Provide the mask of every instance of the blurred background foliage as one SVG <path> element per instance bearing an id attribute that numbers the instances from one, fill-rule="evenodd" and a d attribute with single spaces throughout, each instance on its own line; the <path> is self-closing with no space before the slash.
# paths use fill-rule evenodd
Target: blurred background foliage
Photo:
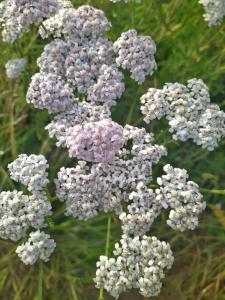
<path id="1" fill-rule="evenodd" d="M 184 83 L 191 78 L 202 78 L 209 87 L 212 101 L 220 105 L 221 109 L 225 109 L 225 23 L 209 29 L 202 16 L 204 10 L 197 0 L 142 0 L 142 4 L 124 3 L 113 4 L 106 0 L 85 1 L 73 0 L 74 6 L 89 4 L 104 10 L 112 25 L 112 30 L 108 33 L 114 41 L 126 30 L 134 28 L 142 35 L 149 35 L 156 41 L 158 70 L 140 86 L 126 76 L 126 91 L 113 110 L 113 119 L 121 124 L 129 123 L 138 126 L 144 126 L 155 134 L 157 143 L 165 144 L 170 154 L 154 167 L 154 179 L 162 173 L 162 166 L 166 163 L 188 170 L 191 179 L 199 184 L 208 206 L 201 218 L 199 228 L 193 232 L 178 233 L 173 231 L 165 225 L 166 215 L 162 215 L 153 227 L 150 234 L 171 243 L 175 258 L 174 266 L 165 279 L 162 291 L 159 297 L 151 299 L 166 300 L 225 300 L 225 294 L 225 184 L 225 141 L 221 142 L 219 147 L 212 153 L 206 151 L 189 142 L 185 143 L 173 141 L 167 132 L 168 126 L 163 120 L 154 122 L 151 126 L 144 124 L 139 110 L 140 104 L 139 97 L 151 87 L 161 88 L 166 82 L 177 82 Z M 72 218 L 63 217 L 64 208 L 54 197 L 54 184 L 49 184 L 49 196 L 55 211 L 52 220 L 48 220 L 49 230 L 57 243 L 57 247 L 48 264 L 39 263 L 31 267 L 24 266 L 15 255 L 15 245 L 6 241 L 0 241 L 0 300 L 93 300 L 99 298 L 99 291 L 95 290 L 92 279 L 95 274 L 95 264 L 99 256 L 104 254 L 108 219 L 109 215 L 103 214 L 86 222 L 80 222 Z M 66 152 L 56 148 L 53 140 L 50 140 L 44 128 L 50 119 L 49 115 L 26 104 L 25 97 L 30 78 L 37 71 L 36 60 L 40 55 L 46 42 L 37 36 L 37 28 L 33 28 L 15 43 L 11 45 L 0 42 L 1 51 L 0 62 L 0 190 L 24 189 L 10 180 L 7 173 L 7 164 L 21 153 L 45 154 L 50 163 L 50 178 L 52 181 L 61 166 L 74 166 L 76 161 L 69 159 Z M 10 58 L 27 57 L 28 66 L 21 77 L 16 80 L 6 79 L 4 65 Z M 120 239 L 120 225 L 116 216 L 112 216 L 109 253 L 111 256 L 114 243 Z M 132 300 L 144 298 L 133 292 L 121 296 L 121 300 L 127 299 Z M 104 294 L 104 300 L 112 298 Z"/>

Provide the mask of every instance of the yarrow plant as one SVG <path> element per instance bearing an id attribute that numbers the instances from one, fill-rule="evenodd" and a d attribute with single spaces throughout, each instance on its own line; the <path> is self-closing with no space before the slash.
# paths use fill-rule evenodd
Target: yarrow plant
<path id="1" fill-rule="evenodd" d="M 205 203 L 196 183 L 190 181 L 186 170 L 174 167 L 168 164 L 163 167 L 165 174 L 157 178 L 157 187 L 151 188 L 154 167 L 167 152 L 165 146 L 155 144 L 153 133 L 147 132 L 145 128 L 140 128 L 127 124 L 123 126 L 112 120 L 111 108 L 117 104 L 125 89 L 123 70 L 128 70 L 132 79 L 142 84 L 147 76 L 153 74 L 157 66 L 155 59 L 156 46 L 151 37 L 139 36 L 136 30 L 132 29 L 124 33 L 114 42 L 104 33 L 112 28 L 103 11 L 87 5 L 74 9 L 68 1 L 48 1 L 48 6 L 41 1 L 22 1 L 5 0 L 1 7 L 1 20 L 3 24 L 3 39 L 12 42 L 33 24 L 40 24 L 39 33 L 43 39 L 48 38 L 48 42 L 37 62 L 40 71 L 32 76 L 25 100 L 38 109 L 48 111 L 52 118 L 46 129 L 50 137 L 54 138 L 57 147 L 66 148 L 74 163 L 72 167 L 62 166 L 54 180 L 56 197 L 60 201 L 65 203 L 65 214 L 84 221 L 94 217 L 101 213 L 114 212 L 122 224 L 122 236 L 120 242 L 115 245 L 114 258 L 100 256 L 94 281 L 97 288 L 104 289 L 117 299 L 123 291 L 135 288 L 145 297 L 155 296 L 159 294 L 166 269 L 171 269 L 174 259 L 170 244 L 148 235 L 155 220 L 163 210 L 170 210 L 167 223 L 172 229 L 182 231 L 195 229 L 198 224 L 199 215 L 205 208 Z M 16 252 L 24 264 L 33 264 L 38 260 L 48 261 L 56 246 L 55 242 L 48 233 L 43 232 L 52 213 L 52 207 L 48 197 L 48 163 L 43 155 L 30 155 L 22 154 L 8 166 L 11 179 L 25 186 L 28 193 L 17 191 L 4 191 L 0 193 L 0 238 L 15 241 L 25 239 L 29 233 L 28 239 L 17 247 Z M 175 83 L 166 84 L 162 89 L 151 88 L 141 98 L 141 108 L 146 124 L 164 116 L 168 119 L 173 138 L 185 141 L 190 138 L 197 144 L 211 151 L 217 146 L 220 140 L 225 134 L 225 113 L 216 105 L 211 103 L 207 86 L 199 79 L 190 79 L 186 85 Z"/>
<path id="2" fill-rule="evenodd" d="M 203 5 L 205 12 L 203 16 L 206 22 L 207 20 L 209 27 L 217 25 L 221 23 L 225 15 L 225 0 L 199 0 L 199 3 Z"/>

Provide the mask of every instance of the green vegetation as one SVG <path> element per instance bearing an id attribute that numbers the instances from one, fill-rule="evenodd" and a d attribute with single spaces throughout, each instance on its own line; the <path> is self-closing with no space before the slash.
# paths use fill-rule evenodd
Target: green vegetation
<path id="1" fill-rule="evenodd" d="M 161 239 L 171 243 L 175 258 L 175 264 L 164 282 L 164 286 L 158 300 L 225 300 L 225 254 L 224 250 L 225 238 L 225 167 L 225 141 L 221 142 L 219 147 L 211 153 L 189 142 L 185 143 L 173 141 L 167 131 L 167 124 L 163 121 L 155 121 L 150 127 L 143 123 L 139 108 L 139 98 L 150 87 L 160 87 L 167 82 L 177 82 L 184 83 L 191 78 L 202 78 L 210 88 L 212 101 L 220 105 L 221 109 L 225 109 L 225 21 L 221 26 L 209 28 L 202 17 L 203 9 L 197 0 L 143 0 L 142 4 L 113 4 L 106 0 L 85 1 L 74 0 L 74 5 L 91 4 L 105 11 L 113 26 L 110 34 L 114 40 L 124 31 L 134 27 L 141 35 L 150 35 L 156 42 L 158 50 L 157 54 L 158 70 L 139 87 L 132 79 L 126 78 L 126 92 L 113 112 L 114 120 L 122 124 L 130 123 L 139 126 L 144 126 L 155 133 L 157 143 L 161 143 L 167 147 L 169 155 L 163 159 L 154 169 L 154 177 L 162 173 L 162 165 L 169 162 L 174 166 L 187 169 L 192 180 L 199 184 L 208 206 L 200 221 L 200 227 L 194 232 L 176 233 L 165 226 L 165 214 L 153 226 L 151 233 Z M 54 209 L 53 221 L 49 221 L 50 232 L 58 245 L 48 264 L 38 263 L 31 267 L 24 266 L 14 253 L 15 245 L 6 241 L 0 240 L 0 300 L 98 300 L 99 291 L 95 290 L 92 279 L 95 274 L 95 264 L 99 256 L 107 250 L 111 254 L 114 243 L 120 238 L 120 224 L 115 216 L 111 216 L 111 230 L 107 237 L 108 215 L 104 214 L 87 222 L 80 222 L 70 217 L 65 218 L 62 213 L 64 208 L 54 197 L 54 185 L 49 185 L 50 194 L 49 198 L 52 202 Z M 37 28 L 33 29 L 13 45 L 1 43 L 0 74 L 0 190 L 12 189 L 19 186 L 10 180 L 7 173 L 7 165 L 20 153 L 44 154 L 48 158 L 50 166 L 50 179 L 52 180 L 61 166 L 73 166 L 73 161 L 67 157 L 67 153 L 56 147 L 44 129 L 49 119 L 49 115 L 26 104 L 25 99 L 26 92 L 31 76 L 37 71 L 36 60 L 40 55 L 46 42 L 37 36 Z M 6 79 L 4 65 L 9 59 L 26 56 L 28 60 L 28 68 L 18 80 Z M 140 296 L 125 296 L 120 299 L 142 299 Z M 104 293 L 104 299 L 112 299 Z M 223 209 L 216 207 L 217 202 Z M 105 249 L 107 243 L 110 249 Z"/>

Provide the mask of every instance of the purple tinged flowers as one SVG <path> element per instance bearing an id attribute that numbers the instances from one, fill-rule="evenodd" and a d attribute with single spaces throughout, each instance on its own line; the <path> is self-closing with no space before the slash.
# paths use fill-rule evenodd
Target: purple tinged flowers
<path id="1" fill-rule="evenodd" d="M 123 145 L 124 142 L 123 137 L 123 127 L 112 121 L 108 119 L 97 122 L 91 122 L 84 125 L 78 125 L 71 128 L 67 133 L 66 145 L 69 149 L 70 156 L 75 157 L 89 161 L 103 162 L 104 163 L 109 162 L 115 159 L 116 154 Z"/>

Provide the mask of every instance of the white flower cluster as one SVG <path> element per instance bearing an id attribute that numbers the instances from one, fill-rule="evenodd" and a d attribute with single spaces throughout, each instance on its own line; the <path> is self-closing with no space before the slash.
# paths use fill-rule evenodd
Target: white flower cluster
<path id="1" fill-rule="evenodd" d="M 131 78 L 135 79 L 140 85 L 145 81 L 145 76 L 149 74 L 152 75 L 154 71 L 157 67 L 156 62 L 154 56 L 156 52 L 156 46 L 154 41 L 148 36 L 138 36 L 136 30 L 129 30 L 129 31 L 122 33 L 121 37 L 114 43 L 114 52 L 119 55 L 116 59 L 117 65 L 122 67 L 123 69 L 127 69 L 131 71 Z"/>
<path id="2" fill-rule="evenodd" d="M 186 141 L 188 139 L 192 139 L 194 143 L 203 147 L 210 151 L 211 151 L 217 146 L 219 142 L 225 135 L 225 113 L 215 104 L 211 104 L 209 92 L 207 87 L 201 79 L 192 79 L 187 81 L 187 86 L 177 83 L 169 83 L 164 86 L 162 90 L 151 88 L 149 90 L 146 94 L 141 97 L 141 104 L 142 102 L 141 110 L 145 117 L 144 119 L 146 123 L 150 123 L 150 121 L 156 118 L 159 119 L 165 115 L 169 122 L 170 129 L 169 131 L 173 134 L 173 138 L 176 140 Z"/>
<path id="3" fill-rule="evenodd" d="M 62 77 L 55 74 L 49 73 L 36 73 L 33 77 L 27 93 L 26 99 L 28 103 L 33 103 L 35 108 L 43 109 L 47 109 L 49 113 L 56 113 L 64 110 L 75 101 L 73 91 L 66 82 L 65 83 Z"/>
<path id="4" fill-rule="evenodd" d="M 109 258 L 105 256 L 100 256 L 100 260 L 97 264 L 97 268 L 95 281 L 98 288 L 104 287 L 111 295 L 117 299 L 122 292 L 135 288 L 140 290 L 140 294 L 146 297 L 156 296 L 159 294 L 162 284 L 161 280 L 165 277 L 164 270 L 171 268 L 174 260 L 170 246 L 165 242 L 161 242 L 155 237 L 149 237 L 145 236 L 132 238 L 126 235 L 123 235 L 120 241 L 121 245 L 116 244 L 114 254 L 116 258 Z"/>
<path id="5" fill-rule="evenodd" d="M 46 227 L 45 221 L 45 217 L 51 215 L 51 205 L 48 201 L 46 197 L 43 193 L 36 193 L 30 196 L 25 195 L 21 192 L 15 190 L 11 192 L 9 191 L 6 192 L 4 191 L 0 193 L 0 237 L 3 239 L 9 239 L 13 241 L 17 241 L 26 235 L 27 230 L 32 227 L 36 229 Z"/>
<path id="6" fill-rule="evenodd" d="M 39 259 L 43 260 L 44 262 L 48 262 L 50 257 L 54 250 L 56 246 L 56 244 L 53 239 L 50 238 L 50 235 L 44 233 L 39 231 L 32 232 L 30 233 L 29 238 L 27 242 L 17 247 L 16 252 L 20 258 L 23 263 L 27 265 L 31 265 L 33 264 Z"/>
<path id="7" fill-rule="evenodd" d="M 16 241 L 26 236 L 27 231 L 31 228 L 38 230 L 30 233 L 30 238 L 28 242 L 18 247 L 16 251 L 21 259 L 26 264 L 34 264 L 39 257 L 45 261 L 47 261 L 55 246 L 55 242 L 49 239 L 49 236 L 44 233 L 39 231 L 39 229 L 46 227 L 45 218 L 51 216 L 52 212 L 52 208 L 44 190 L 48 182 L 47 175 L 48 164 L 44 156 L 40 155 L 31 155 L 21 154 L 15 161 L 8 165 L 11 178 L 15 181 L 24 184 L 33 195 L 26 195 L 22 192 L 15 191 L 4 191 L 0 193 L 0 238 Z"/>
<path id="8" fill-rule="evenodd" d="M 199 188 L 197 184 L 191 181 L 187 181 L 188 177 L 187 171 L 183 169 L 174 168 L 169 165 L 163 166 L 166 174 L 156 180 L 160 186 L 160 188 L 156 190 L 157 195 L 156 199 L 166 207 L 170 207 L 171 209 L 167 223 L 171 227 L 176 230 L 184 231 L 185 229 L 194 230 L 198 223 L 198 215 L 205 209 L 206 203 L 202 201 L 202 196 L 199 192 Z"/>
<path id="9" fill-rule="evenodd" d="M 14 181 L 19 182 L 26 186 L 30 192 L 35 191 L 39 192 L 45 188 L 49 181 L 47 177 L 48 175 L 47 170 L 49 166 L 47 162 L 47 161 L 43 155 L 35 155 L 33 154 L 29 156 L 25 154 L 21 154 L 15 161 L 8 165 L 9 173 L 10 171 L 10 176 Z"/>
<path id="10" fill-rule="evenodd" d="M 5 0 L 1 3 L 0 14 L 0 22 L 3 28 L 2 35 L 4 41 L 12 43 L 25 32 L 29 30 L 30 25 L 35 24 L 39 24 L 45 19 L 55 14 L 64 4 L 68 5 L 69 1 L 65 0 Z"/>
<path id="11" fill-rule="evenodd" d="M 119 152 L 115 160 L 108 163 L 101 163 L 89 165 L 81 160 L 75 168 L 61 168 L 56 181 L 57 195 L 60 201 L 66 201 L 66 214 L 71 215 L 82 220 L 85 220 L 97 215 L 101 211 L 107 212 L 114 211 L 118 214 L 122 213 L 122 206 L 123 202 L 128 200 L 130 192 L 135 190 L 138 183 L 143 181 L 146 185 L 151 181 L 152 168 L 152 164 L 156 164 L 164 154 L 166 156 L 166 150 L 163 146 L 153 145 L 153 138 L 151 134 L 147 134 L 144 129 L 140 129 L 127 125 L 124 130 L 124 146 Z M 129 146 L 130 142 L 133 144 L 130 150 Z"/>
<path id="12" fill-rule="evenodd" d="M 114 122 L 110 120 L 105 119 L 97 122 L 90 122 L 84 125 L 78 125 L 69 129 L 67 132 L 66 145 L 69 149 L 69 153 L 71 157 L 75 157 L 89 161 L 94 161 L 106 163 L 111 161 L 116 158 L 116 154 L 120 149 L 123 145 L 123 127 Z"/>
<path id="13" fill-rule="evenodd" d="M 183 231 L 188 229 L 193 230 L 198 224 L 198 216 L 205 208 L 206 203 L 202 201 L 202 196 L 199 192 L 199 188 L 197 184 L 191 181 L 187 181 L 188 177 L 186 170 L 173 167 L 169 165 L 163 166 L 166 174 L 161 177 L 157 178 L 157 182 L 161 187 L 154 192 L 152 189 L 148 189 L 141 181 L 137 186 L 136 190 L 129 195 L 129 203 L 127 207 L 128 213 L 124 212 L 119 217 L 122 222 L 122 228 L 124 233 L 129 235 L 140 236 L 147 233 L 150 229 L 153 222 L 160 214 L 162 209 L 171 209 L 167 223 L 172 229 Z"/>
<path id="14" fill-rule="evenodd" d="M 205 20 L 207 21 L 209 26 L 213 26 L 217 25 L 221 23 L 225 15 L 225 0 L 199 0 L 199 3 L 203 5 L 205 11 L 204 16 L 203 14 Z"/>
<path id="15" fill-rule="evenodd" d="M 10 78 L 16 78 L 20 76 L 21 72 L 25 69 L 27 62 L 28 61 L 24 58 L 19 58 L 21 59 L 12 59 L 8 61 L 5 65 L 6 71 L 7 76 Z"/>

